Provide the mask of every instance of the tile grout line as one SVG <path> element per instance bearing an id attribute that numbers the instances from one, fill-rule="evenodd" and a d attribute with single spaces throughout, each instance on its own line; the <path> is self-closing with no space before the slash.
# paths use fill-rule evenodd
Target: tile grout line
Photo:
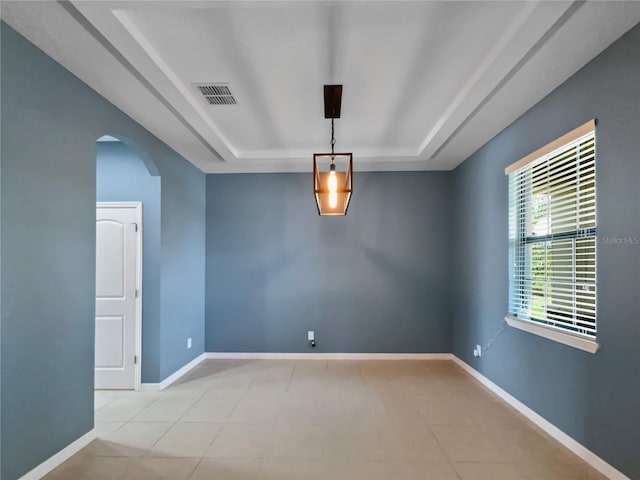
<path id="1" fill-rule="evenodd" d="M 204 457 L 200 457 L 198 461 L 193 469 L 185 479 L 186 480 L 188 480 L 192 478 L 194 474 L 197 470 L 200 465 L 201 464 Z"/>
<path id="2" fill-rule="evenodd" d="M 112 432 L 108 435 L 110 435 L 118 431 L 123 428 L 126 424 L 130 423 L 133 419 L 144 411 L 157 401 L 160 397 L 160 395 L 158 395 L 158 396 L 141 410 L 134 414 L 126 420 L 125 420 L 121 422 L 113 422 L 116 423 L 121 423 L 121 425 Z M 96 420 L 95 417 L 95 411 L 94 413 L 94 429 L 95 427 Z M 113 401 L 125 398 L 121 396 L 116 399 Z M 109 423 L 107 422 L 101 422 L 104 423 Z"/>
<path id="3" fill-rule="evenodd" d="M 428 421 L 426 417 L 420 411 L 420 414 L 424 419 L 428 429 L 431 434 L 435 440 L 448 462 L 451 466 L 458 479 L 462 479 L 462 478 L 456 467 L 455 463 L 447 452 L 446 450 L 433 430 L 432 425 Z M 445 384 L 438 377 L 434 377 L 437 383 L 443 388 Z M 426 364 L 425 367 L 430 376 L 432 373 Z"/>
<path id="4" fill-rule="evenodd" d="M 458 479 L 462 478 L 457 469 L 456 468 L 455 463 L 451 458 L 445 449 L 435 433 L 432 428 L 432 426 L 427 423 L 427 427 L 437 443 L 442 452 L 447 459 L 448 462 L 451 466 Z"/>
<path id="5" fill-rule="evenodd" d="M 94 419 L 95 417 L 95 413 L 101 410 L 109 405 L 115 401 L 117 399 L 122 397 L 115 397 L 117 398 L 113 398 L 110 400 L 105 404 L 97 409 L 94 409 Z M 95 404 L 95 396 L 94 397 L 94 406 Z M 94 390 L 94 395 L 95 395 L 95 391 Z"/>
<path id="6" fill-rule="evenodd" d="M 153 449 L 180 421 L 193 406 L 205 396 L 208 390 L 205 390 L 194 402 L 176 421 L 172 422 L 174 424 L 168 428 L 153 444 L 146 452 L 142 457 L 149 458 L 186 458 L 184 457 L 155 457 L 148 455 Z M 161 393 L 156 400 L 150 404 L 147 408 L 154 404 L 158 400 L 162 397 Z M 171 423 L 170 421 L 168 422 L 147 422 L 150 423 Z M 168 391 L 172 387 L 168 387 L 164 392 Z M 166 398 L 170 398 L 167 395 Z M 190 423 L 189 421 L 184 423 Z M 147 409 L 145 408 L 143 411 Z"/>
<path id="7" fill-rule="evenodd" d="M 290 375 L 289 380 L 285 389 L 285 393 L 288 393 L 290 385 L 291 385 L 293 379 L 297 366 L 295 363 L 294 365 Z"/>

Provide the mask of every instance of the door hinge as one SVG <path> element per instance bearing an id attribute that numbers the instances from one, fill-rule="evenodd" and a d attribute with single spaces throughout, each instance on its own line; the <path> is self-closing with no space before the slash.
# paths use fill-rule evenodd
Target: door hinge
<path id="1" fill-rule="evenodd" d="M 135 289 L 135 298 L 138 298 L 139 296 L 139 289 Z"/>
<path id="2" fill-rule="evenodd" d="M 136 223 L 134 223 L 135 232 L 138 232 L 138 224 Z"/>
<path id="3" fill-rule="evenodd" d="M 137 364 L 137 355 L 134 355 L 134 364 Z"/>

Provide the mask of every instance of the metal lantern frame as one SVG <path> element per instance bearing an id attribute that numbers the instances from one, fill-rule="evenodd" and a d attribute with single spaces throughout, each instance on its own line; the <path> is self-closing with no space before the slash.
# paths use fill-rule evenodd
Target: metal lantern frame
<path id="1" fill-rule="evenodd" d="M 316 205 L 320 216 L 343 216 L 347 214 L 353 188 L 353 157 L 352 153 L 314 153 L 313 158 L 314 194 L 316 201 Z M 333 160 L 343 158 L 347 160 L 346 170 L 335 170 L 338 187 L 336 190 L 337 198 L 336 206 L 331 208 L 329 197 L 331 193 L 328 187 L 328 178 L 330 171 L 324 171 L 319 168 L 318 159 L 329 159 L 332 165 L 336 165 Z"/>

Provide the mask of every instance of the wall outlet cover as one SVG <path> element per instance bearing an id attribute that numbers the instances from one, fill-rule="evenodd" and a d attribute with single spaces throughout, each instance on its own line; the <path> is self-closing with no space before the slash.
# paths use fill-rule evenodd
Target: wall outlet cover
<path id="1" fill-rule="evenodd" d="M 190 336 L 187 340 L 187 347 L 189 350 L 192 346 L 192 339 Z"/>
<path id="2" fill-rule="evenodd" d="M 314 331 L 308 331 L 308 341 L 313 341 L 315 339 L 314 335 Z"/>

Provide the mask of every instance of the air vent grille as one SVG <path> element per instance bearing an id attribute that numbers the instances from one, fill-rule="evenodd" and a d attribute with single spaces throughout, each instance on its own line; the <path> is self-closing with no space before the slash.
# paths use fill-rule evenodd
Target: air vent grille
<path id="1" fill-rule="evenodd" d="M 234 97 L 230 96 L 205 96 L 205 97 L 209 104 L 214 105 L 233 105 L 237 104 L 237 103 Z"/>
<path id="2" fill-rule="evenodd" d="M 196 84 L 194 85 L 210 105 L 236 105 L 237 101 L 227 84 Z"/>

